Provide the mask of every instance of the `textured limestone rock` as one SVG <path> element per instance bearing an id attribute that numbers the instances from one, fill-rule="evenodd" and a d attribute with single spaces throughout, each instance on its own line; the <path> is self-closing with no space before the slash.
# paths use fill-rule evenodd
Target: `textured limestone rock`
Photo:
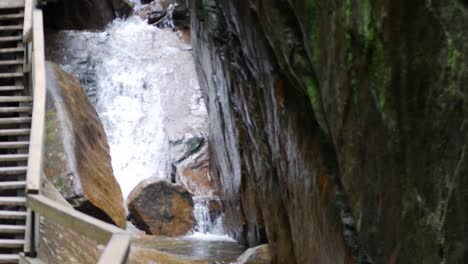
<path id="1" fill-rule="evenodd" d="M 271 263 L 271 259 L 270 252 L 268 246 L 269 245 L 261 245 L 254 248 L 250 248 L 245 252 L 237 259 L 236 264 L 269 264 Z"/>
<path id="2" fill-rule="evenodd" d="M 84 93 L 78 81 L 72 76 L 66 73 L 53 63 L 47 63 L 47 98 L 46 131 L 44 173 L 47 177 L 56 187 L 64 198 L 79 210 L 108 222 L 114 223 L 121 227 L 125 227 L 125 212 L 123 206 L 123 199 L 121 191 L 112 171 L 109 149 L 105 133 L 97 114 Z"/>
<path id="3" fill-rule="evenodd" d="M 194 224 L 193 211 L 193 204 L 192 195 L 184 188 L 166 181 L 155 178 L 150 178 L 143 181 L 135 187 L 130 194 L 127 201 L 131 221 L 135 226 L 149 234 L 168 236 L 178 236 L 183 235 L 190 231 Z"/>
<path id="4" fill-rule="evenodd" d="M 230 1 L 199 0 L 191 2 L 192 26 L 192 42 L 197 60 L 200 79 L 209 111 L 213 175 L 218 181 L 226 210 L 226 226 L 235 237 L 251 246 L 269 241 L 273 263 L 386 263 L 464 263 L 468 261 L 468 203 L 468 186 L 466 150 L 468 145 L 467 130 L 468 36 L 467 32 L 468 10 L 464 1 L 408 1 L 404 0 L 352 1 L 286 1 L 252 0 Z"/>
<path id="5" fill-rule="evenodd" d="M 47 4 L 44 9 L 45 14 L 44 15 L 46 26 L 53 29 L 94 30 L 103 30 L 109 22 L 120 16 L 125 17 L 131 13 L 133 5 L 129 0 L 58 0 Z"/>

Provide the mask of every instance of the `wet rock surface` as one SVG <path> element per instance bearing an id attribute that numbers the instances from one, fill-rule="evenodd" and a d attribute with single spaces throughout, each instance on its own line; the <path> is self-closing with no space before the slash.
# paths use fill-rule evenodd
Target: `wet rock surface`
<path id="1" fill-rule="evenodd" d="M 173 27 L 179 29 L 185 29 L 189 28 L 190 23 L 188 10 L 187 1 L 183 0 L 167 1 L 169 0 L 155 0 L 153 1 L 142 1 L 143 5 L 136 7 L 136 13 L 144 19 L 147 19 L 148 24 L 154 25 L 160 28 L 164 28 Z"/>
<path id="2" fill-rule="evenodd" d="M 202 264 L 225 263 L 233 263 L 236 259 L 245 249 L 233 241 L 219 240 L 199 240 L 189 237 L 175 238 L 171 238 L 145 235 L 132 238 L 132 245 L 129 259 L 129 263 L 136 264 L 146 264 L 155 262 L 167 264 L 191 264 L 195 263 Z"/>
<path id="3" fill-rule="evenodd" d="M 268 246 L 269 245 L 261 245 L 254 248 L 249 249 L 245 252 L 237 259 L 235 263 L 238 264 L 269 264 L 271 263 L 271 259 L 270 252 Z"/>
<path id="4" fill-rule="evenodd" d="M 47 101 L 44 173 L 59 191 L 64 198 L 77 209 L 105 221 L 116 224 L 121 227 L 125 227 L 125 212 L 123 206 L 123 199 L 121 191 L 112 171 L 109 148 L 104 130 L 95 110 L 88 100 L 77 79 L 63 71 L 57 64 L 47 63 Z"/>
<path id="5" fill-rule="evenodd" d="M 191 230 L 194 224 L 193 211 L 193 204 L 192 195 L 184 187 L 156 178 L 149 178 L 138 184 L 130 194 L 127 201 L 129 213 L 129 218 L 135 226 L 149 234 L 167 236 L 179 236 L 184 235 Z"/>
<path id="6" fill-rule="evenodd" d="M 109 23 L 117 17 L 126 17 L 132 12 L 133 4 L 128 0 L 59 0 L 57 1 L 49 2 L 44 8 L 44 17 L 46 27 L 55 29 L 78 30 L 104 30 L 108 23 Z"/>
<path id="7" fill-rule="evenodd" d="M 427 263 L 465 263 L 468 259 L 468 224 L 467 191 L 466 134 L 468 66 L 467 8 L 459 1 L 446 2 L 422 1 L 283 1 L 253 0 L 231 1 L 198 0 L 191 2 L 192 41 L 198 65 L 199 77 L 209 112 L 212 166 L 226 209 L 226 228 L 240 241 L 252 246 L 269 241 L 273 263 Z"/>

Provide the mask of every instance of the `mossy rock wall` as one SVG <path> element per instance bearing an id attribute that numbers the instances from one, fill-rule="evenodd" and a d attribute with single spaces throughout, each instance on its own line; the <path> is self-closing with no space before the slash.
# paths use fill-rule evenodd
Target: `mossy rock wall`
<path id="1" fill-rule="evenodd" d="M 209 0 L 194 0 L 191 5 L 193 44 L 200 78 L 209 110 L 213 159 L 213 171 L 225 202 L 227 229 L 239 240 L 251 245 L 268 241 L 275 263 L 468 263 L 468 161 L 467 156 L 468 12 L 466 1 L 396 0 L 309 0 L 272 1 L 268 0 L 217 1 Z"/>

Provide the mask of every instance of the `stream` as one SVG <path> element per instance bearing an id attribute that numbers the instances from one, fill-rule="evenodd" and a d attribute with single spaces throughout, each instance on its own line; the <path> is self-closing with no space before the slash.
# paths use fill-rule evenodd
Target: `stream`
<path id="1" fill-rule="evenodd" d="M 98 113 L 106 132 L 110 149 L 114 174 L 120 186 L 125 200 L 136 184 L 150 177 L 169 179 L 171 173 L 170 148 L 171 137 L 204 134 L 207 130 L 206 108 L 202 102 L 190 46 L 181 36 L 181 32 L 174 32 L 170 29 L 161 29 L 149 25 L 136 14 L 125 20 L 117 19 L 103 32 L 66 31 L 48 32 L 47 49 L 48 57 L 59 63 L 64 70 L 77 76 Z M 217 197 L 194 197 L 194 215 L 196 224 L 193 230 L 184 237 L 174 238 L 160 238 L 147 236 L 139 244 L 143 247 L 149 247 L 183 256 L 188 260 L 231 260 L 242 253 L 243 249 L 224 233 L 222 226 L 222 216 L 212 221 L 206 200 Z M 179 135 L 172 133 L 174 125 L 165 113 L 164 102 L 172 96 L 170 92 L 181 87 L 187 88 L 188 108 L 194 115 L 184 125 L 193 128 L 189 131 L 178 131 Z M 198 89 L 196 94 L 188 89 Z"/>

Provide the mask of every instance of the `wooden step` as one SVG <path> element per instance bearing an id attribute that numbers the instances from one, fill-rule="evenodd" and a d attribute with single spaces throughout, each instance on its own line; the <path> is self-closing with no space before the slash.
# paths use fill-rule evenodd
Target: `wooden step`
<path id="1" fill-rule="evenodd" d="M 11 20 L 24 18 L 24 15 L 22 14 L 3 14 L 1 15 L 0 16 L 0 20 Z"/>
<path id="2" fill-rule="evenodd" d="M 11 149 L 24 148 L 28 148 L 29 146 L 29 142 L 27 141 L 19 141 L 17 142 L 0 142 L 0 149 Z"/>
<path id="3" fill-rule="evenodd" d="M 0 92 L 3 91 L 11 91 L 24 90 L 24 87 L 22 86 L 0 86 Z"/>
<path id="4" fill-rule="evenodd" d="M 4 205 L 19 206 L 24 206 L 26 202 L 26 198 L 24 197 L 0 197 L 0 205 Z"/>
<path id="5" fill-rule="evenodd" d="M 3 181 L 5 182 L 0 182 L 0 190 L 5 190 L 18 189 L 25 188 L 26 186 L 26 182 L 24 181 Z"/>
<path id="6" fill-rule="evenodd" d="M 11 118 L 0 118 L 0 125 L 11 124 L 21 124 L 30 123 L 32 119 L 31 117 L 15 117 Z"/>
<path id="7" fill-rule="evenodd" d="M 24 52 L 24 48 L 18 47 L 20 48 L 4 48 L 0 49 L 0 53 L 9 53 Z"/>
<path id="8" fill-rule="evenodd" d="M 27 171 L 27 167 L 25 166 L 20 166 L 16 167 L 0 167 L 0 175 L 12 175 L 26 173 Z M 1 187 L 1 181 L 0 183 L 0 189 Z"/>
<path id="9" fill-rule="evenodd" d="M 30 113 L 32 111 L 32 107 L 24 106 L 20 106 L 22 107 L 0 107 L 0 113 Z"/>
<path id="10" fill-rule="evenodd" d="M 30 133 L 30 129 L 0 129 L 0 136 L 16 136 L 29 135 Z"/>
<path id="11" fill-rule="evenodd" d="M 24 240 L 20 239 L 0 239 L 0 248 L 22 248 L 24 245 Z"/>
<path id="12" fill-rule="evenodd" d="M 4 264 L 5 263 L 18 263 L 20 258 L 18 254 L 0 254 L 0 263 Z"/>
<path id="13" fill-rule="evenodd" d="M 12 73 L 0 73 L 0 78 L 14 78 L 23 77 L 24 75 L 24 73 L 22 72 L 16 72 Z"/>
<path id="14" fill-rule="evenodd" d="M 25 161 L 28 159 L 29 155 L 27 154 L 2 154 L 4 155 L 0 155 L 0 162 L 12 162 L 21 161 Z"/>
<path id="15" fill-rule="evenodd" d="M 26 226 L 18 225 L 0 225 L 0 233 L 6 234 L 5 233 L 13 234 L 24 233 L 26 228 L 24 227 Z"/>
<path id="16" fill-rule="evenodd" d="M 24 6 L 24 0 L 1 0 L 0 3 L 0 9 L 11 9 L 15 8 L 15 9 L 19 8 L 23 8 Z"/>
<path id="17" fill-rule="evenodd" d="M 0 31 L 16 31 L 23 30 L 23 26 L 21 25 L 9 25 L 7 26 L 0 26 Z"/>
<path id="18" fill-rule="evenodd" d="M 20 36 L 9 36 L 5 37 L 0 37 L 0 42 L 4 42 L 2 43 L 9 42 L 17 42 L 22 41 L 22 37 Z"/>
<path id="19" fill-rule="evenodd" d="M 27 212 L 25 211 L 16 211 L 4 210 L 0 210 L 0 219 L 19 219 L 17 220 L 25 219 L 27 216 Z"/>
<path id="20" fill-rule="evenodd" d="M 9 60 L 1 61 L 0 59 L 0 66 L 13 65 L 23 65 L 24 63 L 24 61 L 22 60 Z"/>
<path id="21" fill-rule="evenodd" d="M 32 97 L 30 96 L 0 96 L 0 103 L 17 102 L 28 102 L 32 101 Z"/>

